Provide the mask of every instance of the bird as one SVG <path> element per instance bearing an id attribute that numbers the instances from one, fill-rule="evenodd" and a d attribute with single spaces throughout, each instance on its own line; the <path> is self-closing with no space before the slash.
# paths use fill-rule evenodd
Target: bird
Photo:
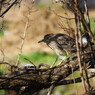
<path id="1" fill-rule="evenodd" d="M 75 38 L 73 38 L 65 34 L 61 33 L 56 33 L 58 34 L 46 34 L 43 38 L 42 40 L 38 41 L 38 43 L 39 43 L 43 42 L 47 44 L 47 46 L 48 46 L 55 52 L 59 59 L 64 60 L 68 59 L 71 55 L 76 53 L 77 51 L 76 45 L 76 41 Z M 87 39 L 85 37 L 85 35 L 82 40 L 82 41 L 86 41 L 84 42 L 86 45 Z"/>

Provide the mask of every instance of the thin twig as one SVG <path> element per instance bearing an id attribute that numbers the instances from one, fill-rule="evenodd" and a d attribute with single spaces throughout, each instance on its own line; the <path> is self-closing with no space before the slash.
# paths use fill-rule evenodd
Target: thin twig
<path id="1" fill-rule="evenodd" d="M 4 65 L 4 64 L 8 65 L 12 68 L 18 69 L 22 69 L 16 66 L 3 61 L 4 62 L 0 61 L 0 65 Z"/>
<path id="2" fill-rule="evenodd" d="M 33 64 L 33 65 L 36 69 L 36 65 L 30 60 L 26 58 L 23 58 L 28 61 L 32 64 Z"/>
<path id="3" fill-rule="evenodd" d="M 80 95 L 78 93 L 78 91 L 76 83 L 74 74 L 73 69 L 71 66 L 72 72 L 72 76 L 74 84 L 75 91 L 76 95 Z"/>
<path id="4" fill-rule="evenodd" d="M 78 33 L 80 32 L 80 19 L 78 15 L 76 14 L 75 13 L 75 18 L 76 28 L 75 35 L 76 39 L 76 43 L 77 53 L 79 66 L 81 76 L 82 84 L 84 92 L 86 92 L 86 89 L 84 79 L 82 66 L 81 61 L 80 55 L 80 51 L 78 41 L 78 35 L 79 37 Z M 78 1 L 76 0 L 73 1 L 76 3 L 76 7 L 78 7 Z"/>
<path id="5" fill-rule="evenodd" d="M 20 48 L 20 52 L 19 52 L 16 64 L 16 66 L 18 66 L 20 58 L 20 57 L 22 53 L 23 48 L 25 39 L 26 37 L 26 33 L 28 28 L 29 22 L 30 13 L 28 13 L 27 18 L 27 19 L 24 30 L 23 35 L 21 38 L 22 39 Z"/>
<path id="6" fill-rule="evenodd" d="M 88 10 L 87 5 L 87 1 L 86 0 L 82 0 L 84 1 L 84 5 L 86 14 L 86 20 L 89 28 L 90 30 L 90 22 Z M 87 70 L 85 66 L 85 62 L 83 66 L 84 67 L 85 79 L 86 79 L 87 87 L 87 88 L 90 93 L 91 86 L 88 78 L 88 74 Z M 89 42 L 88 43 L 89 45 Z M 91 55 L 92 55 L 92 54 L 91 53 Z"/>
<path id="7" fill-rule="evenodd" d="M 67 20 L 71 20 L 76 18 L 69 18 L 62 16 L 58 14 L 56 14 L 58 13 L 54 11 L 56 10 L 54 10 L 50 7 L 49 6 L 50 11 L 51 11 L 57 16 L 61 18 L 63 18 Z"/>
<path id="8" fill-rule="evenodd" d="M 2 62 L 4 62 L 5 58 L 4 49 L 2 50 L 3 49 L 0 50 L 2 54 Z"/>
<path id="9" fill-rule="evenodd" d="M 83 76 L 83 71 L 81 62 L 80 55 L 80 51 L 78 43 L 78 36 L 79 28 L 78 30 L 79 26 L 79 22 L 75 23 L 77 24 L 76 28 L 77 27 L 75 34 L 76 38 L 76 44 L 77 50 L 78 62 L 79 64 L 81 77 L 83 86 L 84 91 L 84 93 L 86 89 L 85 88 L 85 84 Z"/>
<path id="10" fill-rule="evenodd" d="M 1 17 L 6 13 L 7 13 L 12 6 L 18 1 L 16 0 L 14 0 L 4 11 L 0 14 L 0 18 Z"/>
<path id="11" fill-rule="evenodd" d="M 83 0 L 84 2 L 85 11 L 86 13 L 85 12 L 86 16 L 86 20 L 89 28 L 90 28 L 90 22 L 88 10 L 87 4 L 87 0 Z"/>
<path id="12" fill-rule="evenodd" d="M 50 87 L 47 95 L 51 95 L 54 89 L 55 85 L 56 84 L 51 85 Z"/>

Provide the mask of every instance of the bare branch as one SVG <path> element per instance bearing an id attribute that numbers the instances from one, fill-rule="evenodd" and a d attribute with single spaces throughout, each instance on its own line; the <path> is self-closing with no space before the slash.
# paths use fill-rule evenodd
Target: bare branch
<path id="1" fill-rule="evenodd" d="M 67 20 L 71 20 L 76 18 L 70 18 L 64 17 L 56 13 L 55 10 L 54 10 L 50 7 L 49 6 L 50 11 L 51 11 L 57 16 L 61 18 L 63 18 Z"/>
<path id="2" fill-rule="evenodd" d="M 74 81 L 73 79 L 69 80 L 63 80 L 67 77 L 71 74 L 72 74 L 72 68 L 73 70 L 74 73 L 79 68 L 78 63 L 77 57 L 74 58 L 72 58 L 73 62 L 69 60 L 68 60 L 64 63 L 59 66 L 56 66 L 52 68 L 42 69 L 36 67 L 36 69 L 32 67 L 31 66 L 28 70 L 28 68 L 24 68 L 20 69 L 17 68 L 17 71 L 4 75 L 0 76 L 0 89 L 5 89 L 9 90 L 8 89 L 17 91 L 24 94 L 21 95 L 25 95 L 26 91 L 28 93 L 31 89 L 32 93 L 31 91 L 32 94 L 39 91 L 39 90 L 46 89 L 50 87 L 51 87 L 50 90 L 49 95 L 51 94 L 55 86 L 64 85 L 74 83 Z M 81 79 L 79 78 L 77 79 L 75 79 L 75 82 L 81 82 Z M 84 61 L 87 62 L 88 60 L 88 62 L 92 61 L 89 59 L 85 59 L 87 60 L 82 60 L 84 63 Z M 25 89 L 22 93 L 20 89 L 23 87 L 25 87 Z M 3 64 L 7 64 L 11 66 L 11 65 L 5 62 L 1 63 Z M 94 78 L 95 75 L 93 72 L 93 74 L 92 74 Z M 88 76 L 89 78 L 92 77 L 92 76 Z M 72 67 L 71 66 L 72 64 Z"/>
<path id="3" fill-rule="evenodd" d="M 4 11 L 0 14 L 0 18 L 1 17 L 6 13 L 7 13 L 12 6 L 18 1 L 16 0 L 14 0 Z"/>
<path id="4" fill-rule="evenodd" d="M 60 81 L 57 85 L 57 86 L 60 85 L 65 85 L 74 83 L 74 80 L 76 84 L 77 83 L 81 82 L 81 77 L 78 78 L 65 80 Z M 94 77 L 95 77 L 95 73 L 92 73 L 88 75 L 89 80 L 90 79 Z M 86 80 L 86 79 L 85 78 L 85 80 Z"/>

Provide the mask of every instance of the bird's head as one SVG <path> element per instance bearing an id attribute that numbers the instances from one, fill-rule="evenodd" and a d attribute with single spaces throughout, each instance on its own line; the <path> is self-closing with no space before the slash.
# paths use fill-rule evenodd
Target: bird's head
<path id="1" fill-rule="evenodd" d="M 44 42 L 48 44 L 49 42 L 50 44 L 51 40 L 54 35 L 55 34 L 46 34 L 42 40 L 38 41 L 38 43 Z"/>

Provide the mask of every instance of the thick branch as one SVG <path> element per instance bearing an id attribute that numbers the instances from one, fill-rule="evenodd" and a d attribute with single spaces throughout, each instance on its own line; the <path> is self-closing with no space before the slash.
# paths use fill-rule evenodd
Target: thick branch
<path id="1" fill-rule="evenodd" d="M 75 79 L 75 83 L 77 83 L 81 82 L 81 77 L 78 78 L 65 80 L 60 81 L 57 85 L 58 87 L 58 85 L 62 85 L 73 84 Z M 95 77 L 95 73 L 92 73 L 88 75 L 88 77 L 89 79 Z"/>
<path id="2" fill-rule="evenodd" d="M 73 68 L 73 72 L 77 70 L 78 70 L 79 67 L 77 63 L 78 61 L 77 62 L 77 57 L 73 57 L 72 60 L 73 61 L 67 60 L 67 62 L 63 63 L 61 64 L 63 65 L 52 67 L 54 68 L 42 69 L 41 69 L 37 67 L 35 68 L 36 67 L 26 68 L 28 69 L 24 68 L 17 68 L 16 66 L 16 70 L 18 70 L 12 73 L 0 76 L 0 89 L 15 90 L 19 92 L 20 90 L 21 92 L 21 88 L 24 87 L 25 87 L 25 89 L 22 93 L 22 95 L 24 95 L 23 93 L 27 92 L 32 91 L 31 93 L 33 93 L 43 89 L 44 87 L 44 89 L 48 88 L 52 85 L 55 84 L 57 87 L 57 85 L 61 85 L 65 83 L 66 86 L 66 82 L 69 82 L 65 80 L 63 80 L 67 77 L 71 74 L 72 74 L 72 70 Z M 82 61 L 88 62 L 90 61 L 89 57 L 88 59 Z M 3 64 L 1 61 L 0 64 L 2 63 Z M 64 81 L 64 83 L 61 82 Z"/>

